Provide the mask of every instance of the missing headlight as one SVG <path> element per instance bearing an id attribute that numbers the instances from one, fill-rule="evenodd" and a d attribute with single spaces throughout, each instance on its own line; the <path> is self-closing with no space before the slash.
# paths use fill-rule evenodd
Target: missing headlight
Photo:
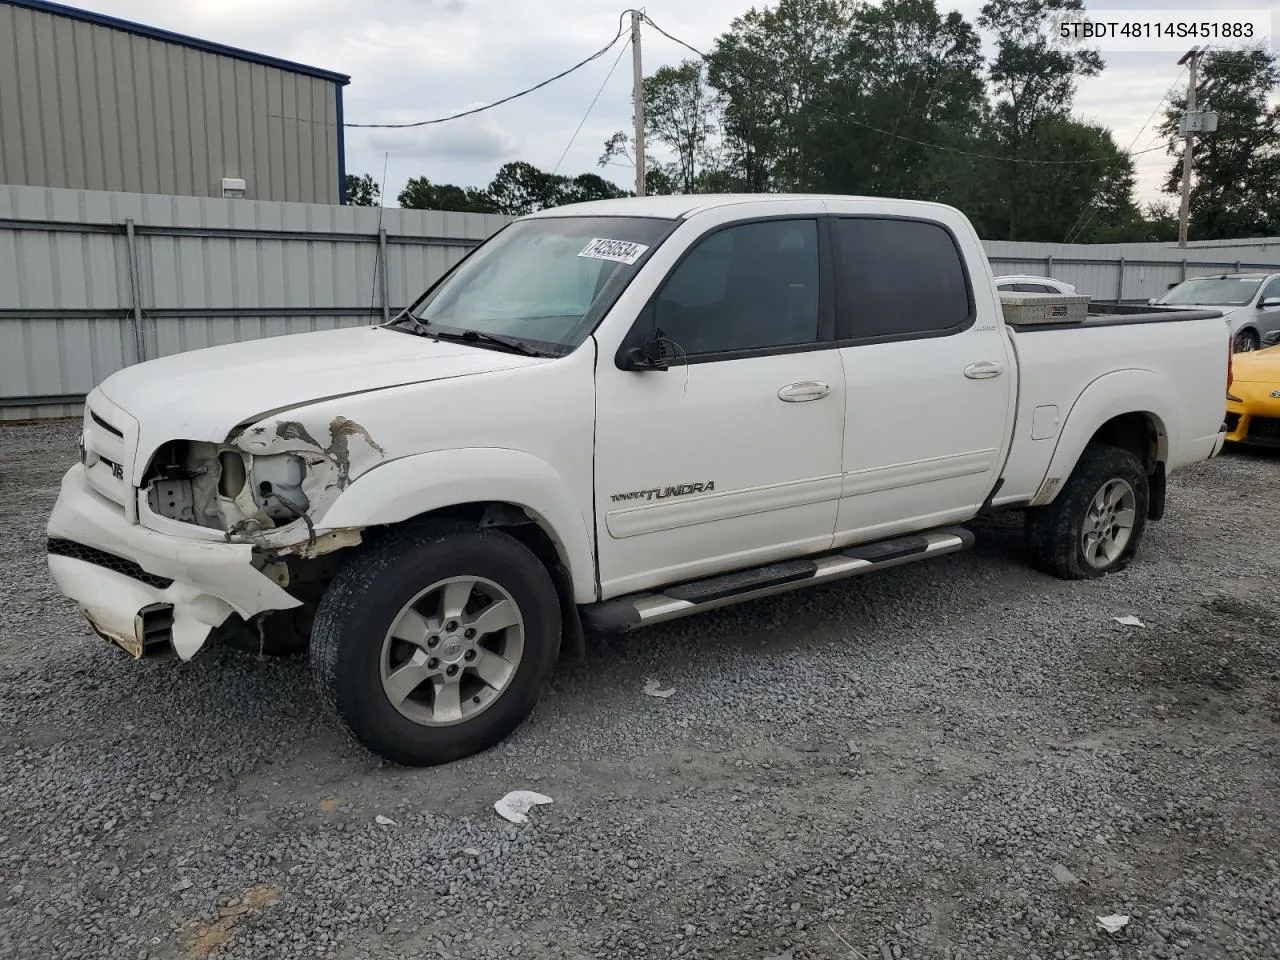
<path id="1" fill-rule="evenodd" d="M 262 511 L 274 520 L 292 520 L 304 515 L 310 506 L 308 498 L 302 489 L 307 467 L 302 457 L 290 454 L 254 456 L 250 473 L 254 500 Z"/>

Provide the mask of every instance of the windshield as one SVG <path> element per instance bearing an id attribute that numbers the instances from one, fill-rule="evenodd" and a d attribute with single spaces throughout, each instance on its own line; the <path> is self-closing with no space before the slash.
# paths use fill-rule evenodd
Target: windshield
<path id="1" fill-rule="evenodd" d="M 1210 306 L 1243 306 L 1251 302 L 1262 280 L 1236 277 L 1215 277 L 1188 280 L 1175 287 L 1158 300 L 1159 304 L 1203 305 Z"/>
<path id="2" fill-rule="evenodd" d="M 463 262 L 431 295 L 413 309 L 413 315 L 435 327 L 509 337 L 554 353 L 567 353 L 580 344 L 637 270 L 642 259 L 670 232 L 674 222 L 649 218 L 597 217 L 551 217 L 519 221 L 507 227 Z"/>

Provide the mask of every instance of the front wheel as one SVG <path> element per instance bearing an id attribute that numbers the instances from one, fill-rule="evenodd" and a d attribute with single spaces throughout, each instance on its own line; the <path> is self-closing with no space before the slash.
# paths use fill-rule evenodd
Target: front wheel
<path id="1" fill-rule="evenodd" d="M 1257 332 L 1247 329 L 1239 332 L 1233 339 L 1233 351 L 1237 353 L 1252 352 L 1258 350 L 1260 346 L 1260 341 Z"/>
<path id="2" fill-rule="evenodd" d="M 391 761 L 416 767 L 444 763 L 487 749 L 508 735 L 529 714 L 556 661 L 560 639 L 559 601 L 552 580 L 535 555 L 516 539 L 500 531 L 450 526 L 400 530 L 351 561 L 330 585 L 318 609 L 311 641 L 311 664 L 320 689 L 343 723 L 367 748 Z"/>
<path id="3" fill-rule="evenodd" d="M 1125 568 L 1137 549 L 1144 531 L 1149 505 L 1148 477 L 1140 461 L 1130 451 L 1095 443 L 1087 448 L 1058 497 L 1050 504 L 1027 511 L 1026 536 L 1037 566 L 1063 579 L 1089 579 Z"/>

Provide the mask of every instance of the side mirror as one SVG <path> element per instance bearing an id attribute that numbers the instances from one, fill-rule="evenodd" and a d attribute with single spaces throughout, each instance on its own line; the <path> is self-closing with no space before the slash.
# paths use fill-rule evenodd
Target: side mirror
<path id="1" fill-rule="evenodd" d="M 1258 305 L 1258 309 L 1269 309 L 1280 308 L 1280 297 L 1269 297 L 1260 301 Z"/>
<path id="2" fill-rule="evenodd" d="M 627 348 L 622 353 L 622 369 L 632 371 L 665 371 L 669 369 L 670 355 L 662 330 L 658 329 L 640 345 Z"/>

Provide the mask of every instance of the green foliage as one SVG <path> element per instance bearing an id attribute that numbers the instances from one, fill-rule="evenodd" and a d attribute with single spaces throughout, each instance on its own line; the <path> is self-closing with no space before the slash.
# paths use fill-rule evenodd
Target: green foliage
<path id="1" fill-rule="evenodd" d="M 1202 60 L 1197 93 L 1197 107 L 1218 112 L 1218 131 L 1197 137 L 1194 143 L 1189 235 L 1196 239 L 1221 239 L 1280 235 L 1280 105 L 1274 101 L 1280 90 L 1280 64 L 1276 56 L 1264 50 L 1211 51 Z M 1186 106 L 1185 94 L 1173 99 L 1160 130 L 1168 137 L 1176 136 L 1178 121 Z M 1164 184 L 1167 193 L 1180 194 L 1182 173 L 1181 140 L 1169 151 L 1177 157 Z"/>
<path id="2" fill-rule="evenodd" d="M 346 174 L 345 179 L 347 201 L 348 205 L 363 206 L 377 206 L 380 199 L 380 188 L 370 174 L 356 175 Z"/>
<path id="3" fill-rule="evenodd" d="M 461 187 L 451 184 L 433 184 L 425 177 L 410 179 L 397 198 L 399 205 L 404 208 L 479 213 L 493 213 L 498 211 L 487 191 Z"/>

